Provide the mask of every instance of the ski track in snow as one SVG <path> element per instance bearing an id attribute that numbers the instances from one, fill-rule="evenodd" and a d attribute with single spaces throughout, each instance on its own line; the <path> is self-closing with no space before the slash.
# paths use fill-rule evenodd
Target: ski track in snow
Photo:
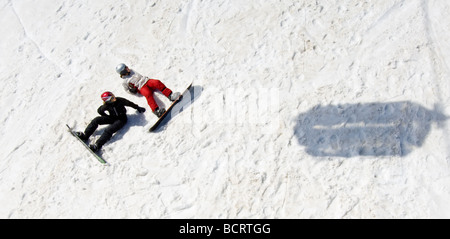
<path id="1" fill-rule="evenodd" d="M 132 3 L 121 1 L 99 1 L 83 2 L 68 0 L 58 2 L 42 0 L 38 6 L 31 0 L 0 2 L 0 22 L 8 34 L 0 42 L 0 70 L 7 73 L 0 77 L 5 86 L 0 91 L 2 97 L 0 177 L 1 218 L 420 218 L 449 217 L 450 184 L 449 179 L 450 142 L 447 123 L 450 115 L 448 37 L 450 33 L 449 4 L 444 0 L 320 1 L 251 1 L 223 0 L 212 3 L 197 0 L 163 2 L 154 0 Z M 150 134 L 146 132 L 155 119 L 144 98 L 126 94 L 114 69 L 119 62 L 125 62 L 143 75 L 162 80 L 171 89 L 180 90 L 193 80 L 194 101 L 171 119 L 162 131 Z M 81 131 L 96 114 L 96 110 L 101 103 L 99 96 L 106 89 L 147 108 L 145 115 L 128 109 L 129 123 L 105 145 L 103 155 L 110 166 L 101 166 L 65 129 L 66 123 Z M 155 94 L 161 104 L 170 104 L 161 94 Z M 102 131 L 101 127 L 91 140 L 97 139 Z"/>
<path id="2" fill-rule="evenodd" d="M 439 102 L 445 102 L 449 96 L 444 93 L 449 92 L 450 88 L 447 80 L 450 76 L 450 70 L 448 58 L 446 59 L 442 54 L 450 51 L 450 47 L 442 47 L 447 44 L 442 44 L 442 39 L 448 38 L 449 34 L 448 32 L 444 30 L 440 31 L 441 35 L 442 33 L 447 34 L 442 37 L 438 39 L 436 30 L 433 26 L 439 26 L 438 21 L 445 21 L 448 17 L 442 15 L 445 10 L 450 10 L 450 5 L 446 2 L 433 1 L 429 2 L 423 0 L 421 3 L 424 13 L 424 22 L 428 38 L 431 45 L 431 58 L 436 59 L 433 63 L 435 76 L 434 77 L 435 81 L 434 84 L 436 84 L 438 101 L 437 105 L 442 111 L 443 105 Z M 431 19 L 429 5 L 437 3 L 436 2 L 440 3 L 436 7 L 440 8 L 441 14 L 433 17 L 436 19 Z M 450 138 L 449 134 L 445 133 L 444 136 L 447 147 L 446 148 L 447 155 L 450 155 Z M 449 132 L 450 131 L 446 123 L 439 125 L 443 132 Z M 448 159 L 446 163 L 450 163 Z M 448 27 L 443 27 L 448 29 Z"/>

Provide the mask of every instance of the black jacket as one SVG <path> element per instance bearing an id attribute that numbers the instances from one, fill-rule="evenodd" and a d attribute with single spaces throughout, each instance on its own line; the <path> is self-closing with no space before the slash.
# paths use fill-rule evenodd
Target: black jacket
<path id="1" fill-rule="evenodd" d="M 116 97 L 116 101 L 108 103 L 106 103 L 99 107 L 97 111 L 101 116 L 105 116 L 110 117 L 114 119 L 121 120 L 127 120 L 126 111 L 125 105 L 126 106 L 131 107 L 138 110 L 139 106 L 138 105 L 124 98 L 118 97 Z"/>

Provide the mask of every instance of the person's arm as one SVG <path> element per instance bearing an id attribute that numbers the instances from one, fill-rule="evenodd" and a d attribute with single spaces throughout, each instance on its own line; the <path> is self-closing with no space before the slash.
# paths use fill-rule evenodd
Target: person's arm
<path id="1" fill-rule="evenodd" d="M 129 93 L 134 94 L 138 93 L 138 91 L 137 87 L 132 84 L 133 83 L 128 83 L 125 81 L 126 82 L 122 82 L 124 83 L 122 84 L 126 92 L 127 91 Z"/>
<path id="2" fill-rule="evenodd" d="M 136 104 L 124 98 L 116 98 L 121 100 L 124 106 L 126 106 L 131 107 L 137 110 L 138 110 L 139 113 L 141 113 L 145 112 L 145 108 L 141 107 L 140 107 Z"/>
<path id="3" fill-rule="evenodd" d="M 106 105 L 103 105 L 99 107 L 97 111 L 99 115 L 100 114 L 102 116 L 107 116 L 109 115 L 105 113 L 106 109 Z"/>

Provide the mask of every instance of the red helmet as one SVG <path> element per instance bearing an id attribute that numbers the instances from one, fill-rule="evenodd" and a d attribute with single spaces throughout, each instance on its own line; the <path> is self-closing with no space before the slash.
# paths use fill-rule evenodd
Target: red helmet
<path id="1" fill-rule="evenodd" d="M 115 98 L 114 94 L 108 91 L 106 92 L 104 92 L 101 96 L 102 100 L 106 103 L 112 102 L 111 101 Z"/>

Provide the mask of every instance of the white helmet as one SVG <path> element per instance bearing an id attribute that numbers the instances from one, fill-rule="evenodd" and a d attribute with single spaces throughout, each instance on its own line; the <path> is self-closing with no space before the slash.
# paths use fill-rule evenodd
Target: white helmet
<path id="1" fill-rule="evenodd" d="M 125 75 L 123 74 L 127 67 L 124 63 L 120 63 L 120 64 L 116 66 L 116 71 L 118 74 Z"/>

